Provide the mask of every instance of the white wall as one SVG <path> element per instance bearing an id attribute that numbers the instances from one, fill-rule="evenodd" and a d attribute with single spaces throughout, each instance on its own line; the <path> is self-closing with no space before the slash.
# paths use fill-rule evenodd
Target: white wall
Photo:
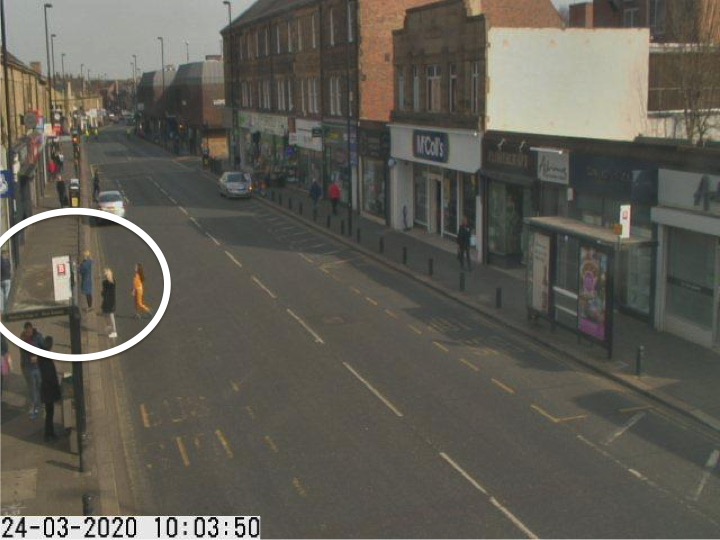
<path id="1" fill-rule="evenodd" d="M 529 29 L 491 28 L 488 35 L 487 70 L 489 79 L 486 129 L 613 140 L 632 140 L 643 131 L 647 118 L 649 43 L 649 29 Z"/>

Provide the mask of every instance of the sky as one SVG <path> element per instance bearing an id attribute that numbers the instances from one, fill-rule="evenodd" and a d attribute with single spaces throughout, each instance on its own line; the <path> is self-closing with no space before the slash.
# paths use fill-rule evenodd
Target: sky
<path id="1" fill-rule="evenodd" d="M 221 54 L 221 41 L 220 30 L 227 25 L 228 10 L 221 0 L 4 0 L 8 51 L 27 64 L 33 61 L 40 61 L 46 74 L 46 52 L 43 4 L 49 1 L 54 7 L 48 9 L 48 34 L 54 34 L 55 72 L 62 73 L 62 56 L 65 52 L 64 63 L 65 74 L 79 75 L 83 63 L 86 76 L 89 69 L 92 78 L 106 74 L 108 78 L 129 79 L 132 75 L 133 54 L 137 56 L 137 66 L 140 72 L 158 70 L 161 65 L 161 44 L 157 37 L 163 36 L 165 64 L 185 64 L 188 50 L 190 62 L 204 60 L 205 55 Z M 254 0 L 231 0 L 232 18 L 238 17 Z M 556 6 L 567 5 L 571 0 L 552 0 Z"/>

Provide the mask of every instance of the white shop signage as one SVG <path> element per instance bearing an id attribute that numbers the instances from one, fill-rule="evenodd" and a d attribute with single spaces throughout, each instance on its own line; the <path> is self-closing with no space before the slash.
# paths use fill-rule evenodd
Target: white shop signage
<path id="1" fill-rule="evenodd" d="M 391 148 L 391 156 L 396 160 L 432 165 L 452 170 L 475 174 L 481 167 L 481 140 L 482 134 L 477 131 L 469 130 L 434 129 L 417 126 L 398 124 L 390 124 Z"/>
<path id="2" fill-rule="evenodd" d="M 255 113 L 240 113 L 238 118 L 240 127 L 249 130 L 277 136 L 285 136 L 288 131 L 288 118 L 284 116 L 270 115 Z"/>
<path id="3" fill-rule="evenodd" d="M 542 181 L 555 183 L 565 185 L 569 185 L 570 174 L 569 171 L 569 154 L 565 152 L 560 153 L 556 151 L 545 151 L 539 150 L 537 164 L 537 177 Z"/>
<path id="4" fill-rule="evenodd" d="M 313 137 L 313 131 L 317 132 L 319 129 L 322 134 L 322 125 L 320 122 L 298 119 L 295 122 L 296 131 L 295 136 L 297 146 L 303 148 L 318 151 L 323 151 L 323 137 Z"/>
<path id="5" fill-rule="evenodd" d="M 658 197 L 660 206 L 691 210 L 720 216 L 720 176 L 716 175 L 661 169 L 658 175 L 659 186 Z"/>

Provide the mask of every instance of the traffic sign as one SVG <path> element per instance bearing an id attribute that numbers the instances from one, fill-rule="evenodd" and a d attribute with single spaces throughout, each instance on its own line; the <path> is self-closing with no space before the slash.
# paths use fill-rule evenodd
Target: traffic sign
<path id="1" fill-rule="evenodd" d="M 23 320 L 34 320 L 44 318 L 64 316 L 70 314 L 72 306 L 63 306 L 59 307 L 48 307 L 22 311 L 8 312 L 2 314 L 2 322 L 13 322 Z"/>

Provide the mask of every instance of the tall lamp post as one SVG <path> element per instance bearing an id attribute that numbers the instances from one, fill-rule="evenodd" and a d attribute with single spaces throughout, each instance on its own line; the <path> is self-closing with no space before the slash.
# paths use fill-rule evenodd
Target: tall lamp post
<path id="1" fill-rule="evenodd" d="M 54 45 L 54 41 L 57 35 L 52 32 L 50 37 L 51 51 L 51 58 L 52 70 L 51 68 L 52 78 L 50 82 L 54 87 L 56 80 L 57 74 L 55 62 Z M 54 91 L 57 99 L 57 88 L 54 88 Z M 55 108 L 57 108 L 57 104 L 55 104 Z"/>
<path id="2" fill-rule="evenodd" d="M 162 112 L 164 112 L 166 102 L 165 97 L 165 73 L 164 50 L 164 42 L 163 37 L 160 36 L 156 38 L 160 41 L 161 49 L 161 67 L 162 89 L 162 93 L 161 97 L 162 103 Z M 165 128 L 164 121 L 161 130 L 161 135 L 164 145 L 165 141 Z"/>
<path id="3" fill-rule="evenodd" d="M 50 120 L 51 126 L 53 122 L 52 105 L 52 79 L 51 68 L 50 53 L 48 29 L 48 21 L 47 10 L 53 7 L 51 3 L 45 3 L 44 6 L 45 38 L 46 44 L 47 66 L 48 76 L 48 93 L 49 105 L 48 103 Z"/>
<path id="4" fill-rule="evenodd" d="M 137 84 L 136 80 L 137 66 L 137 55 L 133 54 L 132 56 L 133 60 L 133 116 L 137 111 Z"/>
<path id="5" fill-rule="evenodd" d="M 67 121 L 70 122 L 69 110 L 68 103 L 69 96 L 68 95 L 68 87 L 67 82 L 65 76 L 64 59 L 67 53 L 61 52 L 61 69 L 63 90 L 64 100 L 64 109 L 65 116 Z"/>
<path id="6" fill-rule="evenodd" d="M 187 41 L 185 41 L 186 51 L 186 63 L 189 63 L 189 42 Z"/>
<path id="7" fill-rule="evenodd" d="M 229 48 L 228 46 L 230 68 L 228 72 L 230 80 L 229 82 L 230 90 L 230 104 L 232 117 L 231 124 L 231 132 L 229 140 L 230 150 L 231 167 L 234 167 L 237 160 L 236 137 L 236 125 L 235 102 L 235 91 L 233 74 L 235 68 L 234 64 L 233 43 L 233 36 L 228 29 L 228 34 Z M 232 20 L 232 6 L 230 0 L 223 0 L 223 4 L 227 6 L 228 16 L 228 28 L 230 27 Z"/>
<path id="8" fill-rule="evenodd" d="M 84 74 L 84 64 L 81 63 L 80 69 L 81 89 L 81 96 L 84 96 L 84 85 L 85 87 L 84 81 L 85 83 Z"/>

